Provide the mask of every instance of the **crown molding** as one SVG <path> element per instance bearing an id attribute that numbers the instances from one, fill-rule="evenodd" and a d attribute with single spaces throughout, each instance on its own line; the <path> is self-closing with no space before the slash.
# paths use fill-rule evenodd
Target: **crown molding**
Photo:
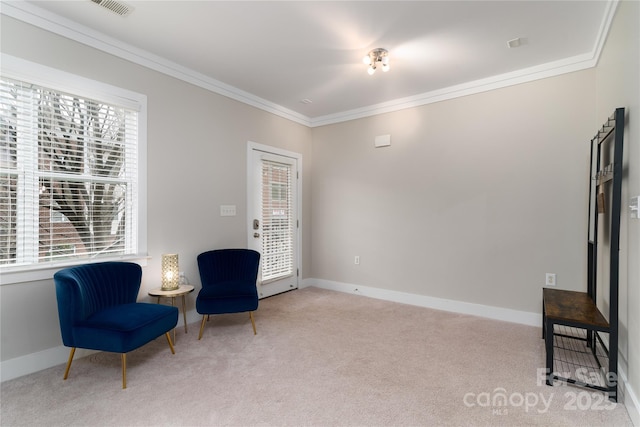
<path id="1" fill-rule="evenodd" d="M 374 105 L 342 112 L 330 115 L 322 116 L 311 119 L 311 127 L 327 125 L 407 109 L 493 90 L 546 78 L 590 68 L 596 65 L 596 61 L 591 54 L 584 54 L 558 61 L 544 64 L 533 67 L 469 82 L 408 97 L 397 99 Z"/>
<path id="2" fill-rule="evenodd" d="M 195 85 L 210 91 L 252 106 L 306 126 L 310 126 L 310 118 L 247 92 L 212 78 L 164 58 L 122 42 L 97 31 L 25 2 L 1 2 L 0 13 L 86 45 L 134 63 Z"/>
<path id="3" fill-rule="evenodd" d="M 607 4 L 597 37 L 591 52 L 536 66 L 444 88 L 437 90 L 369 106 L 328 115 L 311 118 L 311 127 L 316 127 L 348 121 L 425 105 L 520 84 L 595 67 L 599 59 L 618 5 L 619 0 L 610 0 Z"/>
<path id="4" fill-rule="evenodd" d="M 591 52 L 517 71 L 498 75 L 412 96 L 328 115 L 311 118 L 185 67 L 179 64 L 124 43 L 87 27 L 22 1 L 12 2 L 0 1 L 0 13 L 140 65 L 195 85 L 205 89 L 311 128 L 353 120 L 425 105 L 542 79 L 593 67 L 597 64 L 618 5 L 619 0 L 609 0 L 597 37 Z"/>

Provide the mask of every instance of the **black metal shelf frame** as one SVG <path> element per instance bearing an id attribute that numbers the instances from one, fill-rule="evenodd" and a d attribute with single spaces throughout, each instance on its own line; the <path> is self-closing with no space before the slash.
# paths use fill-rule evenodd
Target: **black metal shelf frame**
<path id="1" fill-rule="evenodd" d="M 606 392 L 611 400 L 617 401 L 618 371 L 618 328 L 619 280 L 619 252 L 623 163 L 623 141 L 625 117 L 625 108 L 617 108 L 591 141 L 587 246 L 587 292 L 583 293 L 545 288 L 543 292 L 543 335 L 546 350 L 547 386 L 557 381 Z M 598 260 L 608 256 L 598 249 L 601 243 L 605 250 L 608 242 L 609 278 L 601 277 L 602 285 L 609 285 L 608 316 L 603 315 L 598 307 Z M 605 193 L 605 185 L 611 187 Z M 599 242 L 600 237 L 607 240 Z"/>

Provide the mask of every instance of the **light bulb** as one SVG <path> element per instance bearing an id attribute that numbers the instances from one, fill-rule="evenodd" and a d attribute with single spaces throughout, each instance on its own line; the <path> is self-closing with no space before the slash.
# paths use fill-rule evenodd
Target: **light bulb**
<path id="1" fill-rule="evenodd" d="M 383 56 L 381 59 L 382 64 L 384 65 L 388 65 L 389 60 L 388 56 Z"/>
<path id="2" fill-rule="evenodd" d="M 363 62 L 365 65 L 369 65 L 371 64 L 371 60 L 370 56 L 366 55 L 368 56 L 363 57 Z"/>
<path id="3" fill-rule="evenodd" d="M 390 67 L 388 64 L 384 64 L 384 62 L 382 68 L 383 72 L 385 72 L 389 71 Z"/>
<path id="4" fill-rule="evenodd" d="M 369 75 L 373 75 L 375 72 L 375 68 L 374 66 L 370 66 L 367 71 Z"/>

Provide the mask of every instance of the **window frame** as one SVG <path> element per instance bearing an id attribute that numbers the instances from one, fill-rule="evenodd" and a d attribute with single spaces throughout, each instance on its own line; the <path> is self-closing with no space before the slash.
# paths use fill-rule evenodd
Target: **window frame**
<path id="1" fill-rule="evenodd" d="M 90 259 L 66 259 L 58 262 L 17 266 L 6 265 L 0 267 L 0 286 L 10 284 L 49 279 L 61 268 L 75 265 L 112 260 L 124 260 L 136 262 L 144 266 L 148 260 L 147 249 L 147 105 L 147 99 L 146 95 L 39 64 L 6 54 L 0 53 L 0 73 L 5 77 L 25 81 L 50 88 L 134 109 L 138 112 L 138 154 L 137 158 L 138 184 L 137 202 L 138 206 L 137 243 L 138 253 Z"/>

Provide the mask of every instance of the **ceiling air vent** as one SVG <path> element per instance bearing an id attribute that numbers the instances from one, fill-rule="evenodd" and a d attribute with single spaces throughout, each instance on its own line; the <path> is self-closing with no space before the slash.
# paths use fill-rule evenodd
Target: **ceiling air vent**
<path id="1" fill-rule="evenodd" d="M 94 3 L 109 10 L 110 11 L 115 13 L 121 16 L 126 16 L 132 12 L 133 8 L 121 2 L 113 0 L 90 0 Z"/>

